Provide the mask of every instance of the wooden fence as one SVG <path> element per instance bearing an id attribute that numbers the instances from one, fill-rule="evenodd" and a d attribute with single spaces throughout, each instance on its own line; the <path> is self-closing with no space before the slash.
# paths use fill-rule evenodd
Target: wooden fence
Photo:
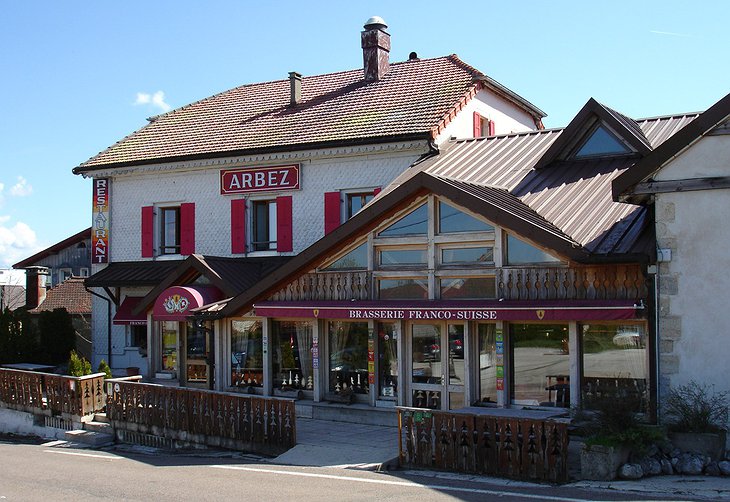
<path id="1" fill-rule="evenodd" d="M 150 384 L 111 380 L 107 382 L 107 415 L 115 428 L 130 431 L 164 437 L 174 441 L 189 442 L 278 456 L 296 444 L 296 422 L 294 400 L 276 399 Z"/>
<path id="2" fill-rule="evenodd" d="M 54 416 L 61 415 L 65 418 L 79 420 L 83 417 L 92 415 L 103 410 L 105 405 L 105 398 L 103 384 L 105 375 L 100 373 L 78 377 L 0 368 L 0 400 L 6 407 L 20 411 Z"/>
<path id="3" fill-rule="evenodd" d="M 568 453 L 568 440 L 567 424 L 554 421 L 511 418 L 453 412 L 444 412 L 413 408 L 398 408 L 399 438 L 399 459 L 402 466 L 445 470 L 464 473 L 474 473 L 522 480 L 561 483 L 568 481 L 567 457 Z"/>

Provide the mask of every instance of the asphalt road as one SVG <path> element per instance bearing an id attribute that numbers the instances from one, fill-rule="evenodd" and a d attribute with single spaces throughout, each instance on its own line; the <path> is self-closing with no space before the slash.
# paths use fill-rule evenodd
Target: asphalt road
<path id="1" fill-rule="evenodd" d="M 0 446 L 0 501 L 42 501 L 133 500 L 178 501 L 182 500 L 311 501 L 410 501 L 415 500 L 444 501 L 448 500 L 481 501 L 489 500 L 512 501 L 523 500 L 536 501 L 649 500 L 614 492 L 470 479 L 464 476 L 435 475 L 428 473 L 394 471 L 389 473 L 329 468 L 274 465 L 255 458 L 215 458 L 168 454 L 148 455 L 116 449 L 109 451 L 52 447 L 43 445 L 1 441 Z"/>

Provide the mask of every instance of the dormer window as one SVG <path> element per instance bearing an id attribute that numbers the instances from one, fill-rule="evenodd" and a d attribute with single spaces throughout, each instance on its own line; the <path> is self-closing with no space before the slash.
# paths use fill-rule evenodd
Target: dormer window
<path id="1" fill-rule="evenodd" d="M 589 134 L 585 140 L 577 149 L 573 157 L 579 159 L 602 156 L 624 155 L 632 153 L 632 150 L 625 145 L 621 140 L 604 126 L 599 125 Z"/>

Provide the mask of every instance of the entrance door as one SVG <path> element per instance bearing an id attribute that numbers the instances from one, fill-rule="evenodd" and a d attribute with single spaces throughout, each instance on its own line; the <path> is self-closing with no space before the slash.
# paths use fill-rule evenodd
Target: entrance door
<path id="1" fill-rule="evenodd" d="M 447 410 L 459 409 L 465 406 L 465 381 L 466 377 L 465 358 L 465 329 L 463 324 L 437 322 L 433 323 L 414 323 L 410 325 L 411 377 L 411 406 Z"/>
<path id="2" fill-rule="evenodd" d="M 213 343 L 212 328 L 209 323 L 195 321 L 186 323 L 185 338 L 185 382 L 187 386 L 208 389 L 213 389 Z"/>

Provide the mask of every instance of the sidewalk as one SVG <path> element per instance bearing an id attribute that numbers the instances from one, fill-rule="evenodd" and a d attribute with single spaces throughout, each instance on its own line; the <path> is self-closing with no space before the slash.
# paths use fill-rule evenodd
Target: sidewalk
<path id="1" fill-rule="evenodd" d="M 398 427 L 380 426 L 312 419 L 297 417 L 297 446 L 272 460 L 273 463 L 305 466 L 338 467 L 369 469 L 377 469 L 381 465 L 398 457 Z"/>

